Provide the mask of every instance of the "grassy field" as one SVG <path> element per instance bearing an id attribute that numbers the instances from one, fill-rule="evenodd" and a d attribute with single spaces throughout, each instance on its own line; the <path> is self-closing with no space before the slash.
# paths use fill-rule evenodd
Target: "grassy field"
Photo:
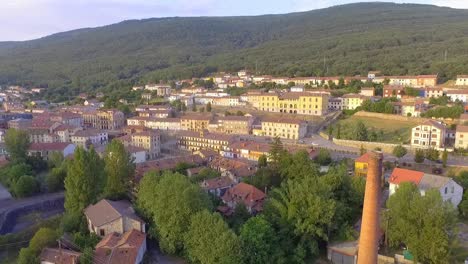
<path id="1" fill-rule="evenodd" d="M 369 131 L 383 132 L 380 142 L 389 143 L 407 143 L 410 141 L 411 133 L 411 128 L 417 125 L 417 123 L 408 121 L 386 120 L 378 118 L 372 117 L 364 117 L 352 116 L 345 119 L 340 120 L 339 123 L 341 126 L 341 139 L 350 139 L 355 127 L 357 122 L 359 121 L 363 122 Z"/>

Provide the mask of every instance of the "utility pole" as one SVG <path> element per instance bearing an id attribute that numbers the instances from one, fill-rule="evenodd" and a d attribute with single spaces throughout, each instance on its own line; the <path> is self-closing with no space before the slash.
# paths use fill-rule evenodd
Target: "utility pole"
<path id="1" fill-rule="evenodd" d="M 444 62 L 448 61 L 447 60 L 448 50 L 446 49 L 444 53 Z"/>

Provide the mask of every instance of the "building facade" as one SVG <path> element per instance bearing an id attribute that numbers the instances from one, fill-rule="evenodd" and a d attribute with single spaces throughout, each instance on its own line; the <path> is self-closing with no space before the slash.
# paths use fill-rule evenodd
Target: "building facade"
<path id="1" fill-rule="evenodd" d="M 443 148 L 445 145 L 446 129 L 445 125 L 435 121 L 429 120 L 420 125 L 412 128 L 411 145 L 416 147 L 425 148 Z"/>

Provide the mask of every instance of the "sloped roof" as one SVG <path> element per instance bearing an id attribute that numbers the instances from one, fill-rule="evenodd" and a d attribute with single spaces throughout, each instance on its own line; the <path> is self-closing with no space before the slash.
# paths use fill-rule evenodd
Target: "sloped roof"
<path id="1" fill-rule="evenodd" d="M 447 177 L 430 174 L 424 174 L 418 186 L 420 190 L 428 190 L 433 188 L 438 189 L 442 188 L 444 186 L 450 181 L 451 181 L 451 178 Z"/>
<path id="2" fill-rule="evenodd" d="M 63 249 L 60 250 L 55 248 L 44 248 L 41 253 L 40 256 L 40 261 L 44 261 L 52 263 L 69 264 L 73 264 L 78 263 L 78 260 L 81 254 L 81 253 L 69 250 Z"/>
<path id="3" fill-rule="evenodd" d="M 369 154 L 367 151 L 366 153 L 356 159 L 355 158 L 355 162 L 368 163 L 369 161 Z"/>
<path id="4" fill-rule="evenodd" d="M 218 177 L 216 178 L 205 180 L 200 184 L 203 189 L 207 190 L 211 190 L 221 188 L 225 188 L 229 187 L 235 183 L 228 177 Z"/>
<path id="5" fill-rule="evenodd" d="M 105 236 L 96 246 L 94 258 L 106 263 L 113 264 L 120 264 L 135 263 L 138 253 L 140 249 L 144 244 L 146 240 L 146 234 L 143 233 L 134 229 L 130 230 L 122 235 L 118 235 L 117 233 L 112 233 Z"/>
<path id="6" fill-rule="evenodd" d="M 55 142 L 53 143 L 32 143 L 29 148 L 30 151 L 62 151 L 68 146 L 72 144 L 70 143 Z"/>
<path id="7" fill-rule="evenodd" d="M 85 210 L 85 215 L 90 219 L 94 226 L 98 227 L 115 220 L 125 216 L 136 221 L 143 222 L 136 214 L 130 202 L 124 200 L 118 201 L 112 201 L 105 199 L 103 199 L 97 203 L 93 205 L 89 205 Z"/>
<path id="8" fill-rule="evenodd" d="M 243 202 L 246 206 L 251 207 L 255 207 L 259 203 L 263 203 L 263 201 L 266 196 L 265 194 L 254 186 L 243 182 L 242 182 L 227 190 L 225 194 L 223 195 L 222 200 L 227 203 L 233 201 L 239 202 Z"/>
<path id="9" fill-rule="evenodd" d="M 420 183 L 424 174 L 423 172 L 399 168 L 395 168 L 392 173 L 390 177 L 389 182 L 397 185 L 403 182 L 412 182 L 417 185 Z"/>
<path id="10" fill-rule="evenodd" d="M 456 133 L 457 132 L 467 133 L 468 131 L 468 126 L 462 125 L 458 125 L 456 129 Z"/>

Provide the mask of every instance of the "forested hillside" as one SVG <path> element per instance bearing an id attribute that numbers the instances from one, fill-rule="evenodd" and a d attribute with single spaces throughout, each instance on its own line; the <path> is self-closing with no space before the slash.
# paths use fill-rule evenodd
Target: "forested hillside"
<path id="1" fill-rule="evenodd" d="M 424 5 L 380 3 L 360 3 L 300 13 L 246 17 L 163 18 L 126 21 L 109 26 L 65 32 L 32 41 L 0 43 L 0 84 L 12 84 L 41 85 L 50 87 L 49 94 L 59 96 L 97 89 L 106 90 L 121 90 L 136 82 L 163 79 L 195 77 L 218 71 L 232 71 L 246 67 L 254 70 L 257 65 L 258 73 L 294 76 L 317 75 L 343 75 L 366 74 L 368 70 L 381 70 L 386 74 L 419 74 L 438 73 L 444 78 L 451 78 L 460 73 L 468 73 L 468 11 Z"/>

